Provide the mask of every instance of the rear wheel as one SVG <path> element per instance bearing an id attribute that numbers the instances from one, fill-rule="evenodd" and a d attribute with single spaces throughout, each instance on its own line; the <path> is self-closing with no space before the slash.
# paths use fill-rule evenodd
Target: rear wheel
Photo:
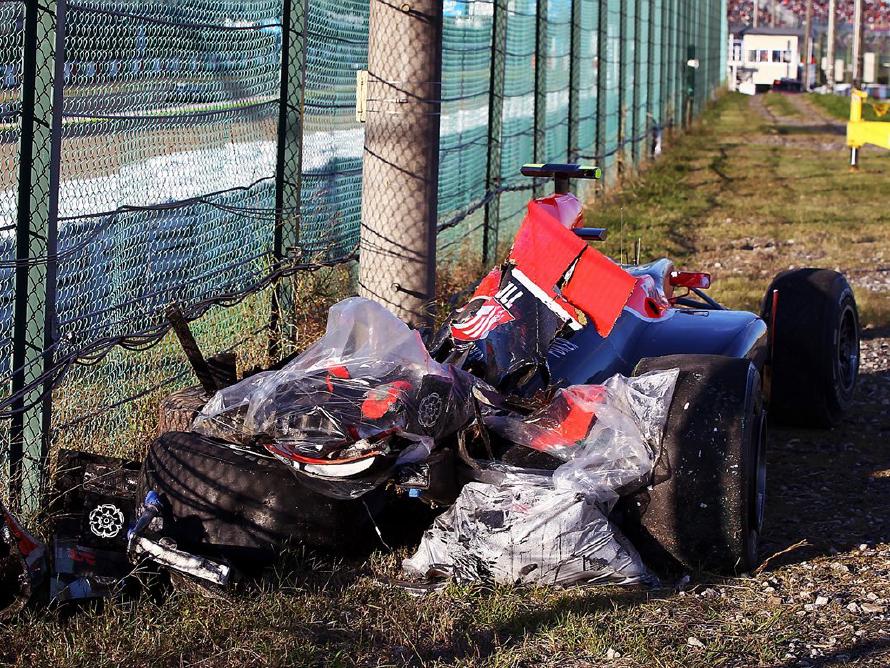
<path id="1" fill-rule="evenodd" d="M 762 307 L 762 317 L 769 323 L 772 346 L 770 417 L 784 424 L 807 427 L 829 427 L 838 423 L 851 403 L 859 373 L 859 317 L 853 293 L 844 275 L 830 270 L 805 268 L 780 273 L 769 286 Z M 775 311 L 773 315 L 773 291 L 778 291 Z"/>
<path id="2" fill-rule="evenodd" d="M 679 564 L 687 568 L 730 573 L 747 571 L 757 563 L 758 547 L 764 512 L 766 471 L 765 452 L 766 431 L 759 372 L 749 360 L 707 355 L 676 355 L 641 360 L 633 375 L 676 368 L 680 371 L 665 429 L 661 455 L 649 488 L 623 501 L 625 529 L 649 564 L 669 570 Z"/>

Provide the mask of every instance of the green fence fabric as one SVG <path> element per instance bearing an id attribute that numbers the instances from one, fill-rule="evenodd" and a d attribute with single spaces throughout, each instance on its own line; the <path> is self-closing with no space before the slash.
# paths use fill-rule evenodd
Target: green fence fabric
<path id="1" fill-rule="evenodd" d="M 621 149 L 620 140 L 620 132 L 622 109 L 621 69 L 623 48 L 621 31 L 622 25 L 622 0 L 605 0 L 601 5 L 601 39 L 605 38 L 601 60 L 601 77 L 599 96 L 604 101 L 600 113 L 600 144 L 598 154 L 600 162 L 605 172 L 606 183 L 611 182 L 616 173 L 617 155 Z"/>
<path id="2" fill-rule="evenodd" d="M 507 26 L 505 42 L 505 71 L 503 117 L 501 143 L 501 186 L 507 188 L 524 186 L 524 180 L 518 172 L 522 164 L 534 162 L 534 121 L 536 53 L 535 32 L 537 5 L 535 0 L 516 0 L 507 4 Z M 508 239 L 518 227 L 528 199 L 528 192 L 518 191 L 501 194 L 500 219 L 498 223 L 500 239 Z"/>
<path id="3" fill-rule="evenodd" d="M 443 250 L 471 243 L 479 249 L 484 214 L 479 206 L 487 192 L 489 96 L 492 54 L 492 27 L 493 5 L 488 2 L 462 2 L 453 4 L 443 17 L 442 58 L 442 79 L 439 163 L 438 210 L 439 219 L 444 223 L 471 210 L 460 226 L 441 232 L 439 242 Z"/>
<path id="4" fill-rule="evenodd" d="M 546 22 L 546 46 L 540 63 L 546 68 L 546 118 L 543 129 L 545 137 L 545 150 L 542 159 L 546 162 L 563 162 L 568 160 L 569 112 L 569 81 L 571 52 L 572 4 L 571 0 L 548 0 Z"/>
<path id="5" fill-rule="evenodd" d="M 306 43 L 305 104 L 303 115 L 302 178 L 299 241 L 308 253 L 325 251 L 330 257 L 341 257 L 351 252 L 357 245 L 361 207 L 362 148 L 364 139 L 363 126 L 354 118 L 356 73 L 367 68 L 369 0 L 340 0 L 336 2 L 309 2 Z"/>
<path id="6" fill-rule="evenodd" d="M 182 357 L 168 332 L 163 309 L 176 301 L 194 321 L 198 339 L 209 352 L 231 348 L 261 363 L 266 340 L 288 335 L 280 323 L 299 305 L 286 301 L 296 274 L 354 260 L 360 228 L 364 129 L 355 116 L 356 75 L 367 67 L 369 0 L 0 0 L 0 318 L 0 494 L 35 499 L 52 452 L 64 445 L 133 454 L 150 435 L 158 397 L 190 379 Z M 725 1 L 689 0 L 444 0 L 438 206 L 440 255 L 481 252 L 483 236 L 493 245 L 484 255 L 490 263 L 519 226 L 533 185 L 518 174 L 522 163 L 576 159 L 604 166 L 607 185 L 648 158 L 655 134 L 682 123 L 684 104 L 699 112 L 721 84 L 725 67 Z M 492 91 L 500 91 L 502 62 L 502 98 L 492 107 Z M 494 31 L 495 11 L 507 27 Z"/>
<path id="7" fill-rule="evenodd" d="M 0 53 L 2 57 L 0 68 L 3 84 L 0 88 L 0 104 L 5 118 L 0 119 L 0 149 L 3 153 L 0 163 L 0 213 L 2 220 L 0 224 L 0 369 L 4 378 L 8 374 L 12 356 L 14 296 L 15 292 L 16 218 L 18 199 L 17 185 L 18 173 L 16 149 L 21 137 L 20 123 L 15 122 L 21 113 L 21 65 L 23 57 L 23 36 L 25 8 L 23 2 L 0 3 Z M 8 392 L 9 388 L 2 385 L 0 392 Z"/>
<path id="8" fill-rule="evenodd" d="M 651 3 L 637 0 L 636 17 L 637 17 L 636 32 L 638 44 L 635 51 L 635 77 L 636 83 L 633 93 L 634 104 L 633 159 L 636 164 L 644 157 L 648 135 L 648 116 L 651 112 L 649 94 L 650 79 L 649 66 L 651 36 L 649 27 Z"/>
<path id="9" fill-rule="evenodd" d="M 581 28 L 579 51 L 579 107 L 577 120 L 578 126 L 578 146 L 574 148 L 580 156 L 591 155 L 596 150 L 597 86 L 599 68 L 598 63 L 599 35 L 599 2 L 595 0 L 581 0 L 580 16 Z"/>

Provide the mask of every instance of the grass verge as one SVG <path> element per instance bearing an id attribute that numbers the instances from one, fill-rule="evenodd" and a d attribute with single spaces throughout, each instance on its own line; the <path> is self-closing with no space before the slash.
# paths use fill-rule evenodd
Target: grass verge
<path id="1" fill-rule="evenodd" d="M 822 95 L 811 93 L 806 96 L 809 101 L 816 105 L 835 118 L 845 121 L 849 120 L 850 114 L 850 99 L 848 96 L 832 95 Z M 863 120 L 870 121 L 885 121 L 890 122 L 890 115 L 878 116 L 873 107 L 867 104 L 863 108 Z"/>

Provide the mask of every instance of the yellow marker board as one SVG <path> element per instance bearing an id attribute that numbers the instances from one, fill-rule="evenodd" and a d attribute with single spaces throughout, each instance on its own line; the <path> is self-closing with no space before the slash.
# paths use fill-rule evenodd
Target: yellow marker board
<path id="1" fill-rule="evenodd" d="M 865 145 L 870 144 L 884 148 L 890 149 L 890 122 L 872 121 L 862 121 L 862 111 L 863 103 L 867 98 L 867 94 L 854 88 L 851 92 L 851 103 L 850 120 L 847 125 L 847 145 L 854 149 L 858 149 Z"/>

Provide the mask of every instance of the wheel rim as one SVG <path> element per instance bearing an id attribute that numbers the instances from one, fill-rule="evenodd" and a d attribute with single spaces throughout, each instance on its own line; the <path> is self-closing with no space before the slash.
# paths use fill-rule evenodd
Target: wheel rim
<path id="1" fill-rule="evenodd" d="M 847 394 L 851 392 L 858 376 L 859 358 L 859 335 L 855 312 L 851 306 L 847 305 L 841 316 L 838 335 L 836 356 L 838 367 L 838 380 L 843 391 Z"/>

